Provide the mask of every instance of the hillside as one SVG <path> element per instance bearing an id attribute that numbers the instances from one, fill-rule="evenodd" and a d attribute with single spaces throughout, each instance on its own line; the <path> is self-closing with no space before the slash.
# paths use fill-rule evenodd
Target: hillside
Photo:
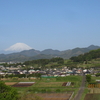
<path id="1" fill-rule="evenodd" d="M 47 49 L 42 51 L 36 50 L 35 49 L 25 50 L 20 52 L 8 54 L 0 54 L 0 62 L 5 62 L 14 61 L 18 62 L 16 61 L 23 62 L 28 60 L 43 59 L 49 59 L 55 57 L 60 57 L 66 59 L 68 59 L 75 56 L 79 56 L 78 55 L 86 53 L 92 50 L 94 50 L 100 48 L 99 46 L 97 46 L 91 45 L 91 46 L 84 48 L 75 48 L 71 50 L 60 51 L 58 50 Z"/>
<path id="2" fill-rule="evenodd" d="M 78 55 L 80 56 L 71 57 L 70 59 L 74 62 L 79 62 L 90 61 L 94 59 L 99 59 L 100 57 L 100 49 L 96 49 L 98 50 L 91 50 L 91 51 L 84 54 Z"/>

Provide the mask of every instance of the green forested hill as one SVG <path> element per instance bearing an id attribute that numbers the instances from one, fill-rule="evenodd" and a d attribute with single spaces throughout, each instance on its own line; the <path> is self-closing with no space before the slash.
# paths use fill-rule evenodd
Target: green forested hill
<path id="1" fill-rule="evenodd" d="M 74 57 L 69 58 L 74 62 L 78 62 L 89 61 L 93 59 L 95 59 L 100 58 L 100 49 L 96 49 L 98 50 L 91 50 L 90 52 L 83 54 L 80 55 L 76 57 L 77 56 Z"/>
<path id="2" fill-rule="evenodd" d="M 8 54 L 0 54 L 0 62 L 7 62 L 12 61 L 17 62 L 21 62 L 33 60 L 40 59 L 50 59 L 56 57 L 60 57 L 64 59 L 68 59 L 70 58 L 74 61 L 80 61 L 80 60 L 79 56 L 78 58 L 72 56 L 77 56 L 81 54 L 82 55 L 84 54 L 85 57 L 85 53 L 89 52 L 90 50 L 94 50 L 100 48 L 99 46 L 96 46 L 92 45 L 86 48 L 77 48 L 79 47 L 70 50 L 66 50 L 62 51 L 56 50 L 48 49 L 41 51 L 33 49 L 29 50 L 27 50 L 20 52 Z M 86 58 L 85 58 L 81 56 L 80 55 L 82 61 L 86 60 Z M 90 57 L 89 55 L 87 59 L 91 59 L 91 55 Z"/>

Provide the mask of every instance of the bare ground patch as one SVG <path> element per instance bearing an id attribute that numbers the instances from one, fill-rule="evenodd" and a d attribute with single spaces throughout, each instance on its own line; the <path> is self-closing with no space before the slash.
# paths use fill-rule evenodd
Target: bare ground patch
<path id="1" fill-rule="evenodd" d="M 16 84 L 18 82 L 5 82 L 6 85 L 11 85 L 9 86 Z"/>

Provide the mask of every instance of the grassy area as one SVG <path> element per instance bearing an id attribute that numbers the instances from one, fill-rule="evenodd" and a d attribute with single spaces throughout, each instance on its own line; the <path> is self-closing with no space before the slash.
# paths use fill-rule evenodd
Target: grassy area
<path id="1" fill-rule="evenodd" d="M 89 91 L 90 89 L 90 93 L 100 93 L 100 89 L 98 88 L 90 88 Z"/>
<path id="2" fill-rule="evenodd" d="M 81 100 L 90 100 L 88 99 L 93 100 L 100 100 L 100 88 L 86 88 L 84 91 L 83 96 L 82 94 L 82 99 Z M 100 77 L 98 77 L 92 76 L 94 77 L 90 77 L 92 78 L 91 81 L 92 82 L 94 82 L 95 84 L 96 80 L 100 80 Z M 88 86 L 88 82 L 87 85 L 85 86 Z M 86 99 L 84 99 L 84 98 L 85 98 Z"/>
<path id="3" fill-rule="evenodd" d="M 54 87 L 60 87 L 58 88 L 62 87 L 63 82 L 39 82 L 35 84 L 31 87 L 37 87 L 40 88 L 40 87 L 44 88 L 42 87 L 46 88 L 49 87 L 47 88 L 51 87 L 49 88 Z"/>
<path id="4" fill-rule="evenodd" d="M 89 89 L 87 88 L 85 88 L 81 98 L 81 100 L 85 100 L 84 99 L 87 93 L 89 93 Z"/>
<path id="5" fill-rule="evenodd" d="M 100 77 L 94 77 L 96 76 L 92 77 L 92 81 L 99 80 L 100 80 Z"/>
<path id="6" fill-rule="evenodd" d="M 96 93 L 94 94 L 87 94 L 84 100 L 100 100 L 100 93 Z"/>

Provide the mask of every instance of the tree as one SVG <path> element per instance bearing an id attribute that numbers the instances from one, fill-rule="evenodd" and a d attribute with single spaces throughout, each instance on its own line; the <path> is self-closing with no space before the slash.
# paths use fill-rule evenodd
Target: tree
<path id="1" fill-rule="evenodd" d="M 100 76 L 100 73 L 98 73 L 97 72 L 96 77 Z"/>
<path id="2" fill-rule="evenodd" d="M 18 100 L 18 95 L 17 91 L 13 88 L 4 84 L 4 82 L 0 81 L 0 100 Z"/>
<path id="3" fill-rule="evenodd" d="M 91 80 L 91 75 L 86 75 L 86 81 L 89 83 Z"/>

